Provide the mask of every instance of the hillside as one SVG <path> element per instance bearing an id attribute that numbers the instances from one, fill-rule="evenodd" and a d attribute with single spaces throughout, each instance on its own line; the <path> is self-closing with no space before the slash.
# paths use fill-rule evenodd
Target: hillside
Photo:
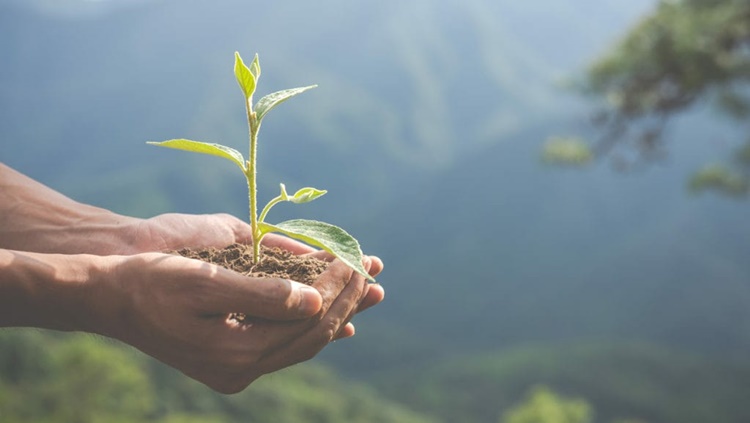
<path id="1" fill-rule="evenodd" d="M 572 345 L 537 344 L 505 350 L 465 356 L 421 366 L 414 371 L 400 370 L 398 376 L 388 375 L 382 379 L 383 391 L 424 411 L 439 416 L 446 422 L 486 423 L 497 422 L 500 414 L 519 402 L 533 387 L 546 386 L 569 397 L 584 399 L 591 404 L 596 422 L 630 421 L 699 423 L 709 421 L 717 423 L 737 423 L 747 421 L 750 417 L 746 403 L 746 396 L 750 389 L 750 367 L 733 363 L 724 363 L 647 344 L 579 344 Z"/>
<path id="2" fill-rule="evenodd" d="M 339 378 L 329 368 L 312 365 L 300 366 L 262 378 L 241 394 L 230 396 L 221 395 L 173 370 L 118 343 L 82 334 L 61 337 L 48 331 L 6 330 L 0 333 L 0 419 L 4 422 L 85 422 L 174 423 L 201 422 L 219 423 L 240 421 L 247 422 L 285 421 L 306 423 L 321 422 L 380 422 L 429 423 L 434 421 L 385 398 L 367 386 Z"/>
<path id="3" fill-rule="evenodd" d="M 372 351 L 372 362 L 407 367 L 426 355 L 439 357 L 536 341 L 613 340 L 649 341 L 724 356 L 745 357 L 750 346 L 747 328 L 750 323 L 750 269 L 744 252 L 750 250 L 750 233 L 746 224 L 746 206 L 733 200 L 689 196 L 682 188 L 690 171 L 707 156 L 698 143 L 674 156 L 672 162 L 640 173 L 618 174 L 602 164 L 580 171 L 547 168 L 537 161 L 540 142 L 556 125 L 518 133 L 512 142 L 491 147 L 414 189 L 375 221 L 384 223 L 378 235 L 368 238 L 370 248 L 384 259 L 387 270 L 380 279 L 390 296 L 379 312 L 362 318 L 376 329 L 384 345 L 399 345 L 399 349 L 365 347 L 366 340 L 355 340 L 352 348 L 362 354 Z M 699 137 L 712 135 L 712 127 L 676 129 Z M 335 354 L 335 359 L 346 361 L 347 351 Z"/>
<path id="4" fill-rule="evenodd" d="M 336 200 L 320 206 L 329 214 L 347 216 L 336 209 L 356 204 L 364 211 L 388 205 L 406 181 L 418 181 L 487 144 L 501 142 L 504 134 L 570 113 L 570 98 L 558 95 L 558 79 L 580 66 L 627 22 L 650 2 L 613 6 L 616 2 L 588 2 L 588 10 L 572 6 L 570 0 L 550 2 L 548 11 L 518 2 L 499 4 L 480 0 L 450 3 L 385 1 L 356 7 L 340 0 L 296 4 L 254 3 L 232 0 L 217 8 L 200 1 L 123 2 L 124 6 L 107 13 L 103 2 L 66 1 L 79 7 L 66 14 L 42 1 L 0 3 L 0 49 L 5 65 L 0 71 L 0 107 L 7 112 L 0 116 L 0 159 L 76 197 L 142 216 L 172 209 L 192 211 L 228 210 L 240 214 L 245 210 L 243 200 L 213 186 L 241 187 L 227 168 L 208 169 L 189 156 L 177 157 L 144 147 L 143 142 L 183 136 L 216 141 L 243 149 L 246 137 L 241 104 L 231 72 L 232 51 L 239 50 L 247 56 L 259 51 L 264 65 L 262 92 L 318 82 L 320 88 L 288 106 L 264 124 L 261 145 L 262 186 L 274 190 L 279 179 L 290 185 L 315 184 L 328 188 Z M 532 16 L 536 21 L 535 29 L 517 23 Z M 200 195 L 186 195 L 180 188 L 190 184 Z M 200 167 L 197 176 L 181 170 Z M 546 42 L 553 35 L 557 44 Z M 87 175 L 100 175 L 94 182 Z M 95 7 L 99 13 L 84 13 Z"/>

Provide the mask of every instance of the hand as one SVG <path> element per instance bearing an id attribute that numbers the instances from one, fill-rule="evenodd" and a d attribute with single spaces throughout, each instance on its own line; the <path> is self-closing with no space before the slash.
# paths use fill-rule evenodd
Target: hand
<path id="1" fill-rule="evenodd" d="M 157 216 L 140 222 L 136 227 L 135 240 L 132 244 L 137 245 L 136 252 L 175 250 L 188 246 L 196 248 L 207 247 L 222 247 L 235 243 L 250 243 L 252 238 L 250 225 L 229 214 L 195 215 L 170 213 Z M 273 234 L 267 234 L 262 241 L 264 246 L 281 248 L 298 255 L 308 254 L 325 261 L 332 261 L 333 257 L 329 254 L 289 238 Z M 368 285 L 367 295 L 359 311 L 362 311 L 382 301 L 384 297 L 384 289 L 379 285 Z M 383 264 L 378 257 L 371 257 L 371 273 L 373 277 L 382 271 Z M 353 324 L 349 322 L 342 329 L 337 338 L 352 337 L 356 333 Z"/>
<path id="2" fill-rule="evenodd" d="M 107 316 L 98 332 L 121 340 L 223 393 L 238 392 L 262 375 L 311 358 L 333 339 L 353 334 L 353 328 L 347 324 L 355 313 L 382 300 L 382 287 L 367 284 L 366 280 L 339 261 L 333 261 L 312 288 L 287 280 L 248 278 L 220 267 L 180 257 L 161 254 L 141 254 L 116 258 L 119 262 L 111 266 L 112 273 L 103 278 L 107 289 L 97 297 L 103 298 L 101 314 Z M 367 258 L 363 265 L 375 276 L 382 268 L 381 260 Z M 240 312 L 248 316 L 247 325 L 228 320 L 229 313 Z"/>
<path id="3" fill-rule="evenodd" d="M 188 246 L 196 248 L 207 247 L 222 247 L 235 243 L 250 243 L 252 230 L 249 225 L 233 216 L 226 214 L 196 215 L 169 213 L 144 220 L 135 226 L 134 239 L 131 243 L 123 245 L 124 253 L 175 250 Z M 281 248 L 298 255 L 311 254 L 322 260 L 332 261 L 333 257 L 329 254 L 318 250 L 290 238 L 268 233 L 262 240 L 264 246 Z M 368 286 L 368 294 L 360 311 L 379 303 L 384 297 L 384 291 L 380 285 Z M 373 276 L 378 275 L 384 266 L 378 257 L 371 257 Z M 353 336 L 355 332 L 354 326 L 348 322 L 339 334 L 340 338 Z M 134 250 L 129 245 L 135 246 Z"/>
<path id="4" fill-rule="evenodd" d="M 187 214 L 169 213 L 140 221 L 132 226 L 120 253 L 127 254 L 175 250 L 186 247 L 198 248 L 213 247 L 221 248 L 236 243 L 251 244 L 252 234 L 250 225 L 236 217 L 226 214 L 194 215 Z M 262 241 L 265 246 L 275 246 L 289 251 L 295 254 L 304 254 L 316 251 L 312 248 L 289 238 L 273 234 L 267 234 Z"/>

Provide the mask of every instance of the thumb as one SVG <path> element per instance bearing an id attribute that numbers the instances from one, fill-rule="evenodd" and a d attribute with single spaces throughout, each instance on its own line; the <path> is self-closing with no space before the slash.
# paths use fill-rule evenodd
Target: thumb
<path id="1" fill-rule="evenodd" d="M 220 272 L 224 277 L 222 283 L 217 284 L 214 295 L 204 303 L 210 313 L 228 314 L 233 313 L 243 313 L 248 316 L 272 320 L 292 320 L 306 318 L 314 315 L 320 311 L 323 301 L 319 292 L 314 288 L 295 281 L 278 278 L 252 278 L 243 276 L 233 272 Z"/>

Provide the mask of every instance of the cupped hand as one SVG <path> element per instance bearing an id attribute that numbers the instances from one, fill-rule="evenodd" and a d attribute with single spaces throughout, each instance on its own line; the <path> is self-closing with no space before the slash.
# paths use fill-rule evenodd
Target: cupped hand
<path id="1" fill-rule="evenodd" d="M 123 248 L 128 250 L 121 252 L 127 254 L 143 252 L 174 250 L 186 247 L 200 248 L 211 247 L 223 247 L 235 243 L 248 243 L 252 240 L 250 225 L 228 214 L 207 214 L 199 215 L 175 213 L 169 213 L 138 221 L 129 228 Z"/>
<path id="2" fill-rule="evenodd" d="M 198 215 L 174 213 L 169 213 L 142 220 L 130 227 L 128 237 L 128 242 L 124 244 L 122 254 L 175 250 L 187 247 L 196 248 L 215 247 L 220 248 L 236 243 L 250 244 L 252 240 L 252 231 L 249 224 L 229 214 L 208 214 Z M 273 234 L 267 234 L 263 239 L 263 244 L 270 247 L 278 247 L 299 255 L 315 252 L 313 248 L 289 238 Z"/>
<path id="3" fill-rule="evenodd" d="M 133 232 L 131 244 L 134 248 L 128 248 L 128 253 L 175 250 L 186 247 L 200 248 L 207 247 L 222 247 L 236 243 L 250 243 L 252 239 L 250 224 L 228 214 L 219 214 L 197 215 L 174 213 L 168 213 L 138 222 Z M 261 242 L 266 246 L 284 249 L 298 255 L 311 255 L 326 261 L 332 261 L 333 257 L 328 253 L 321 251 L 287 237 L 268 233 Z M 379 285 L 372 285 L 367 288 L 368 293 L 358 311 L 362 311 L 377 304 L 384 299 L 384 289 Z M 374 277 L 382 271 L 383 263 L 379 258 L 372 256 L 370 273 Z M 349 322 L 341 331 L 337 338 L 354 336 L 354 326 Z"/>
<path id="4" fill-rule="evenodd" d="M 382 288 L 376 285 L 368 285 L 365 279 L 339 261 L 333 261 L 312 288 L 289 280 L 269 278 L 248 278 L 226 269 L 191 259 L 155 253 L 111 258 L 116 261 L 103 279 L 107 288 L 101 296 L 107 309 L 99 332 L 126 342 L 218 391 L 226 393 L 238 392 L 260 376 L 312 357 L 333 339 L 354 334 L 349 322 L 355 313 L 382 300 Z M 363 264 L 375 275 L 383 268 L 380 260 L 367 258 Z M 231 313 L 242 313 L 249 317 L 244 324 L 229 319 Z"/>

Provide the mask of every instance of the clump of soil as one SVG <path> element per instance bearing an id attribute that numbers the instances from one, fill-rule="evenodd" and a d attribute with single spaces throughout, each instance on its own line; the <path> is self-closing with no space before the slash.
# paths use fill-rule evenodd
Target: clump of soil
<path id="1" fill-rule="evenodd" d="M 213 264 L 219 265 L 247 276 L 256 277 L 280 277 L 311 285 L 315 280 L 328 266 L 327 262 L 311 257 L 297 256 L 288 251 L 277 248 L 261 247 L 261 257 L 258 264 L 252 265 L 252 246 L 243 244 L 233 244 L 223 249 L 214 248 L 194 249 L 187 248 L 176 251 L 175 253 L 188 258 L 198 259 Z"/>

